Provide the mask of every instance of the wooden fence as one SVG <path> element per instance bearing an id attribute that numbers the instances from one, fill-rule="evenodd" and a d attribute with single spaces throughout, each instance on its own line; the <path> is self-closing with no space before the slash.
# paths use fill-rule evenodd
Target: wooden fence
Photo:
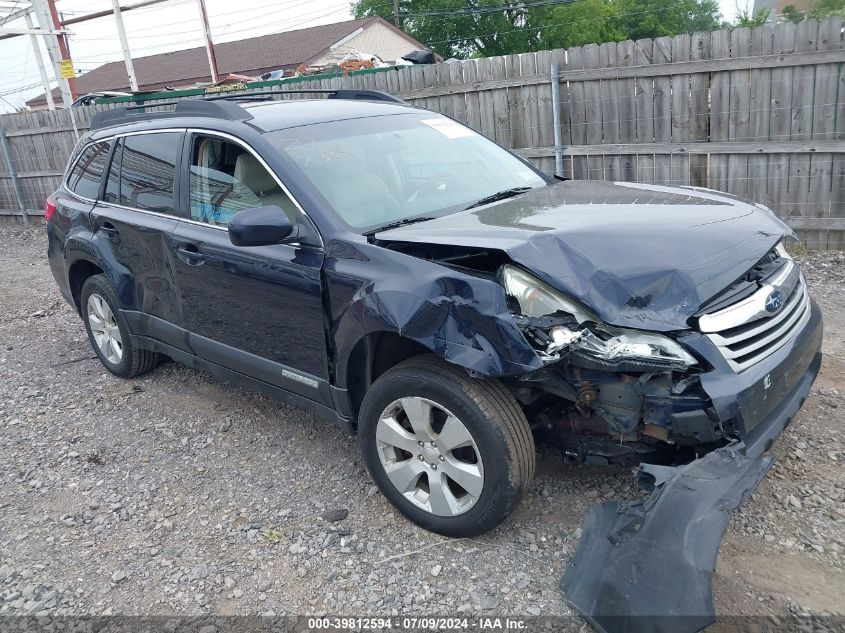
<path id="1" fill-rule="evenodd" d="M 404 68 L 366 75 L 318 79 L 291 86 L 299 89 L 349 87 L 384 90 L 398 95 L 413 104 L 449 115 L 524 155 L 548 172 L 555 171 L 555 106 L 559 111 L 560 156 L 563 175 L 576 178 L 708 187 L 746 197 L 769 206 L 797 230 L 809 248 L 844 248 L 845 244 L 845 44 L 841 18 L 819 22 L 809 21 L 615 43 Z M 56 187 L 75 138 L 70 112 L 62 110 L 0 116 L 24 208 L 40 214 L 44 198 Z M 0 160 L 0 213 L 20 213 L 8 167 Z M 77 129 L 84 132 L 93 113 L 111 106 L 93 106 L 73 110 Z M 555 101 L 552 81 L 558 81 L 559 101 Z"/>

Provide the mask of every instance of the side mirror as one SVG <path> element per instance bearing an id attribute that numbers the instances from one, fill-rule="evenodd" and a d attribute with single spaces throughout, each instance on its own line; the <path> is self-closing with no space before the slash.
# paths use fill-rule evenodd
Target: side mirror
<path id="1" fill-rule="evenodd" d="M 271 205 L 244 210 L 234 215 L 229 221 L 228 230 L 230 241 L 237 246 L 260 246 L 277 244 L 294 239 L 298 236 L 298 228 L 293 225 L 288 217 L 280 207 Z"/>

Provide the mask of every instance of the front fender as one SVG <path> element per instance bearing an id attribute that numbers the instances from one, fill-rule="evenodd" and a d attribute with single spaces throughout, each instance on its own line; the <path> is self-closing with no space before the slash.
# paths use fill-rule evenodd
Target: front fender
<path id="1" fill-rule="evenodd" d="M 347 385 L 346 369 L 353 349 L 362 338 L 374 332 L 392 332 L 422 345 L 448 362 L 491 377 L 525 374 L 540 369 L 542 362 L 516 325 L 507 308 L 504 291 L 498 283 L 454 270 L 438 264 L 368 244 L 329 244 L 324 271 L 329 301 L 329 317 L 337 370 L 336 379 L 339 386 Z"/>

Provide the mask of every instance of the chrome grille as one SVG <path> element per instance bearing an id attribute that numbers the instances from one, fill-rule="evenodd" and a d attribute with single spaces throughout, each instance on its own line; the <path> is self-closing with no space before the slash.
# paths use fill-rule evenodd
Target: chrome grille
<path id="1" fill-rule="evenodd" d="M 810 298 L 804 278 L 797 266 L 791 260 L 787 260 L 783 268 L 770 280 L 766 280 L 759 290 L 742 301 L 716 312 L 699 317 L 699 327 L 718 348 L 733 369 L 738 372 L 746 369 L 772 354 L 786 343 L 803 328 L 810 316 Z M 776 289 L 786 298 L 781 308 L 772 314 L 766 310 L 766 302 Z"/>

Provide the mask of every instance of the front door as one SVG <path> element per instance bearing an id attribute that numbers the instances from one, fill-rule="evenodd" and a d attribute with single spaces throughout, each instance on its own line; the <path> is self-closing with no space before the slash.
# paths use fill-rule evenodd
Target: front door
<path id="1" fill-rule="evenodd" d="M 326 334 L 322 300 L 321 269 L 324 257 L 321 247 L 298 244 L 285 244 L 257 247 L 237 247 L 231 243 L 227 230 L 228 221 L 237 211 L 271 204 L 280 207 L 296 222 L 304 219 L 266 167 L 250 151 L 230 140 L 212 135 L 195 134 L 190 141 L 186 162 L 190 170 L 188 178 L 190 220 L 181 221 L 172 235 L 174 274 L 179 295 L 182 326 L 192 333 L 191 345 L 195 353 L 207 360 L 314 399 L 327 378 Z"/>

